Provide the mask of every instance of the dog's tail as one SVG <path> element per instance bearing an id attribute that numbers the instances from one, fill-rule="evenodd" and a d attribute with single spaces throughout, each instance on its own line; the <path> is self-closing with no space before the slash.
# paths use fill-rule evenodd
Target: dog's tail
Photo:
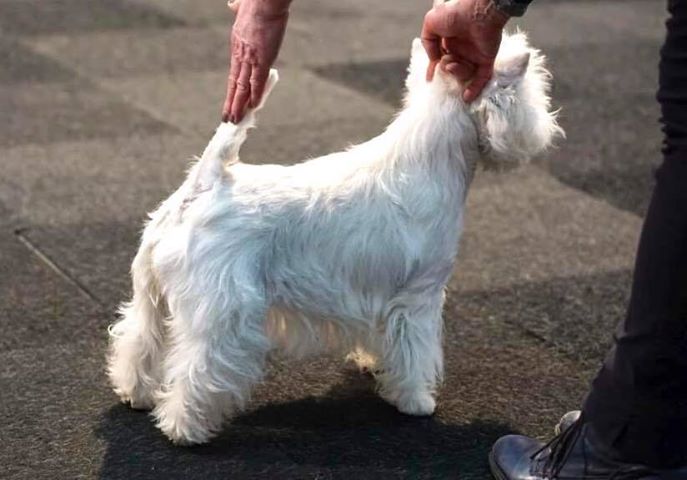
<path id="1" fill-rule="evenodd" d="M 194 169 L 195 181 L 196 185 L 202 187 L 210 187 L 215 181 L 223 176 L 225 172 L 225 166 L 238 162 L 239 158 L 239 151 L 247 136 L 247 130 L 255 126 L 256 112 L 263 108 L 265 102 L 278 80 L 278 71 L 271 68 L 261 101 L 256 107 L 249 109 L 244 118 L 237 125 L 229 122 L 220 124 L 211 140 L 207 146 Z"/>

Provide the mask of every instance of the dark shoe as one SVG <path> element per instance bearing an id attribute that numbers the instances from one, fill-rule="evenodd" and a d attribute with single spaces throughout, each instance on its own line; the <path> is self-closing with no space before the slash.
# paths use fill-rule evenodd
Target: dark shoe
<path id="1" fill-rule="evenodd" d="M 534 439 L 518 435 L 510 435 L 499 439 L 493 447 L 489 457 L 492 474 L 498 480 L 683 480 L 687 480 L 687 469 L 671 470 L 655 470 L 645 466 L 617 461 L 604 454 L 581 416 L 546 445 Z"/>

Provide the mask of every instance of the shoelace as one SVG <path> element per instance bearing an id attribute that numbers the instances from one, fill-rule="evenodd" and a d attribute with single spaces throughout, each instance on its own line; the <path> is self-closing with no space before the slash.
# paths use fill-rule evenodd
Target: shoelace
<path id="1" fill-rule="evenodd" d="M 546 479 L 553 480 L 558 479 L 561 472 L 568 460 L 583 430 L 584 420 L 581 414 L 579 419 L 550 441 L 532 454 L 530 458 L 536 467 L 532 473 L 539 475 Z M 578 480 L 600 480 L 604 477 L 608 480 L 640 480 L 655 473 L 651 470 L 641 466 L 622 466 L 605 477 L 595 476 L 588 476 L 587 469 L 586 448 L 583 443 L 582 450 L 584 458 L 584 470 Z M 542 454 L 548 450 L 548 454 Z"/>
<path id="2" fill-rule="evenodd" d="M 582 431 L 583 421 L 582 413 L 576 422 L 575 422 L 546 444 L 532 454 L 530 458 L 533 461 L 538 463 L 543 461 L 541 472 L 543 478 L 556 479 L 565 465 Z M 549 453 L 540 460 L 538 457 L 549 449 Z M 585 477 L 586 475 L 586 460 L 585 462 Z"/>

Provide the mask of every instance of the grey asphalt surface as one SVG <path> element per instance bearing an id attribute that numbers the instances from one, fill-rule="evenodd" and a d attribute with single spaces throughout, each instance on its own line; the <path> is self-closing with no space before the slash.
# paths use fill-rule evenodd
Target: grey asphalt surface
<path id="1" fill-rule="evenodd" d="M 656 0 L 537 1 L 518 25 L 530 33 L 533 44 L 545 52 L 554 76 L 554 96 L 568 139 L 534 164 L 504 175 L 480 172 L 470 192 L 466 232 L 446 305 L 446 376 L 435 417 L 418 419 L 403 416 L 374 395 L 372 380 L 334 357 L 272 362 L 268 381 L 256 390 L 253 403 L 210 445 L 192 448 L 173 447 L 154 427 L 149 417 L 119 404 L 103 374 L 106 330 L 117 304 L 126 298 L 130 287 L 127 273 L 145 214 L 180 183 L 190 156 L 201 151 L 218 121 L 226 73 L 226 42 L 230 17 L 222 3 L 187 0 L 1 0 L 0 5 L 0 421 L 0 479 L 283 479 L 488 478 L 486 454 L 499 435 L 520 432 L 546 438 L 560 415 L 578 406 L 610 340 L 613 326 L 622 316 L 629 289 L 634 251 L 660 153 L 659 110 L 655 102 L 658 54 L 664 34 L 664 3 Z M 296 0 L 279 65 L 282 79 L 245 147 L 245 162 L 290 164 L 379 134 L 398 105 L 411 40 L 419 30 L 426 2 Z"/>

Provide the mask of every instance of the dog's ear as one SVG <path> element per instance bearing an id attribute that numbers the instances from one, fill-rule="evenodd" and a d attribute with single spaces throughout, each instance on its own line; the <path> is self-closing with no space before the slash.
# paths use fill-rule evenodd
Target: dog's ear
<path id="1" fill-rule="evenodd" d="M 494 69 L 494 77 L 498 86 L 501 87 L 507 87 L 524 77 L 528 67 L 530 59 L 530 50 L 516 53 L 505 58 L 497 58 Z"/>

